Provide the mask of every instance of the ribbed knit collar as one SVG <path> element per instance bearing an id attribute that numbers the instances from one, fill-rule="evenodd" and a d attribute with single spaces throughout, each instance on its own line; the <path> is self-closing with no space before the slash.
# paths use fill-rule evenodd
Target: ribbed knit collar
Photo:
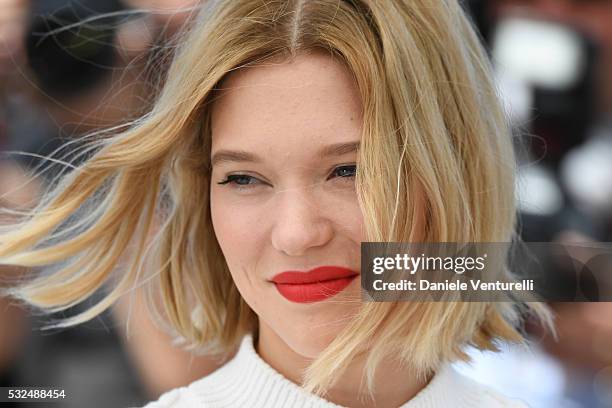
<path id="1" fill-rule="evenodd" d="M 283 376 L 264 361 L 257 353 L 253 344 L 253 336 L 249 334 L 243 338 L 238 352 L 234 358 L 212 374 L 192 384 L 189 388 L 203 398 L 202 402 L 217 406 L 260 408 L 279 407 L 320 408 L 344 408 L 313 394 L 309 393 Z M 417 395 L 399 408 L 468 407 L 479 406 L 478 386 L 457 373 L 451 366 L 444 366 Z"/>

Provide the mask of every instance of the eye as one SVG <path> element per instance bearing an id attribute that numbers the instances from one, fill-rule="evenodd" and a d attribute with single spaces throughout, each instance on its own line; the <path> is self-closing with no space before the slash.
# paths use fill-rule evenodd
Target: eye
<path id="1" fill-rule="evenodd" d="M 330 176 L 330 178 L 338 177 L 342 178 L 346 178 L 355 177 L 356 175 L 356 165 L 342 165 L 344 166 L 339 166 L 335 168 Z"/>
<path id="2" fill-rule="evenodd" d="M 239 188 L 249 188 L 262 183 L 256 178 L 248 175 L 237 174 L 233 175 L 228 175 L 225 180 L 216 183 L 220 185 L 231 184 L 235 185 Z"/>

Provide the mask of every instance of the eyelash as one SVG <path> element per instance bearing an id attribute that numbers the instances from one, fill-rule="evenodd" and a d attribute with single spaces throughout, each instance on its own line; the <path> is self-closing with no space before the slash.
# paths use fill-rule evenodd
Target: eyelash
<path id="1" fill-rule="evenodd" d="M 224 180 L 216 184 L 223 185 L 230 184 L 234 185 L 237 189 L 248 189 L 259 183 L 253 183 L 241 184 L 236 181 L 242 179 L 253 180 L 257 180 L 257 178 L 248 175 L 240 174 L 228 175 L 225 180 Z M 340 170 L 348 168 L 353 168 L 353 174 L 348 176 L 336 176 L 342 178 L 351 178 L 355 177 L 356 171 L 356 165 L 343 165 L 337 167 L 333 170 L 332 175 L 336 173 L 339 169 Z"/>

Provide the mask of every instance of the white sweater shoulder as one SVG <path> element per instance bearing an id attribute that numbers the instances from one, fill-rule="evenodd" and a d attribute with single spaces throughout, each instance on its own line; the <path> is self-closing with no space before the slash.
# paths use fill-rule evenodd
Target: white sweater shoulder
<path id="1" fill-rule="evenodd" d="M 239 351 L 233 359 L 214 372 L 184 387 L 178 388 L 165 393 L 156 401 L 148 403 L 144 408 L 284 408 L 288 407 L 311 408 L 344 408 L 316 395 L 308 393 L 302 388 L 284 377 L 261 359 L 254 349 L 251 335 L 246 335 L 242 342 Z M 461 375 L 449 365 L 438 371 L 429 384 L 414 397 L 399 408 L 438 408 L 445 407 L 468 408 L 524 408 L 529 407 L 524 402 L 507 397 L 490 388 Z"/>
<path id="2" fill-rule="evenodd" d="M 197 396 L 186 387 L 176 388 L 165 393 L 156 401 L 148 403 L 144 408 L 208 408 L 202 405 L 198 400 Z"/>

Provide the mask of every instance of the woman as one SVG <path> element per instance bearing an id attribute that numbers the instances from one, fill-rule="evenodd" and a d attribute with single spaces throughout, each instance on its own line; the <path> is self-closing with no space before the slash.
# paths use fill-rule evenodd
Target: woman
<path id="1" fill-rule="evenodd" d="M 173 390 L 149 407 L 227 407 L 348 406 L 353 407 L 520 406 L 515 402 L 457 376 L 447 364 L 467 357 L 462 350 L 467 344 L 494 350 L 496 340 L 520 342 L 517 306 L 510 303 L 360 302 L 359 282 L 361 241 L 434 242 L 502 242 L 511 240 L 515 221 L 513 153 L 509 134 L 492 85 L 485 54 L 458 3 L 453 0 L 208 1 L 175 58 L 154 110 L 123 132 L 92 140 L 94 154 L 61 182 L 28 220 L 0 236 L 0 262 L 30 267 L 62 263 L 61 268 L 14 289 L 11 294 L 43 309 L 60 310 L 83 300 L 105 283 L 111 288 L 105 299 L 84 313 L 59 324 L 70 325 L 91 319 L 136 285 L 154 282 L 164 301 L 160 311 L 179 338 L 210 352 L 238 352 L 229 363 L 188 387 Z M 546 320 L 547 309 L 535 303 L 530 309 Z M 156 266 L 143 264 L 156 254 Z"/>

